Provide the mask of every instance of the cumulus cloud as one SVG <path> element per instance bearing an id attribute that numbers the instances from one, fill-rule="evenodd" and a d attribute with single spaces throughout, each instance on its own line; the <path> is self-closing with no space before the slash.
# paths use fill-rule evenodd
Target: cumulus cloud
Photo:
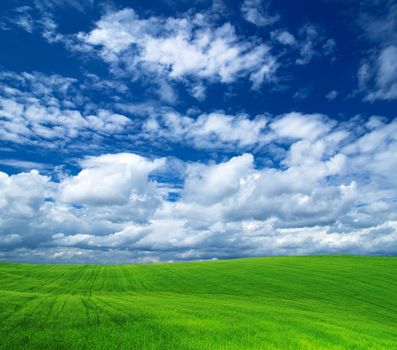
<path id="1" fill-rule="evenodd" d="M 188 202 L 198 203 L 205 206 L 220 202 L 227 198 L 233 197 L 241 186 L 242 174 L 249 173 L 253 166 L 254 160 L 252 154 L 245 154 L 241 156 L 233 158 L 228 162 L 210 166 L 198 165 L 190 165 L 187 170 L 187 176 L 182 194 L 182 198 Z"/>
<path id="2" fill-rule="evenodd" d="M 28 173 L 22 173 L 10 176 L 4 173 L 0 172 L 0 188 L 1 186 L 0 206 L 2 214 L 2 218 L 5 222 L 14 218 L 18 220 L 33 218 L 40 207 L 44 203 L 46 196 L 51 196 L 51 186 L 49 177 L 40 175 L 37 170 L 33 170 Z"/>
<path id="3" fill-rule="evenodd" d="M 393 155 L 397 152 L 396 121 L 387 122 L 376 116 L 362 123 L 359 133 L 349 124 L 336 124 L 321 114 L 306 116 L 295 113 L 290 113 L 269 121 L 270 143 L 284 143 L 285 150 L 279 165 L 261 164 L 253 154 L 245 153 L 217 162 L 178 162 L 161 158 L 149 159 L 132 153 L 108 154 L 83 159 L 80 163 L 82 170 L 74 175 L 65 175 L 58 181 L 34 171 L 14 175 L 0 174 L 0 259 L 19 259 L 25 261 L 56 261 L 137 262 L 152 260 L 188 260 L 260 255 L 324 253 L 338 253 L 395 254 L 397 247 L 396 183 L 395 176 L 397 166 Z M 172 188 L 166 179 L 177 170 L 182 181 L 179 189 Z M 179 192 L 177 199 L 169 200 L 168 192 Z"/>
<path id="4" fill-rule="evenodd" d="M 161 203 L 161 194 L 157 192 L 157 187 L 154 180 L 149 179 L 149 173 L 161 166 L 164 162 L 162 158 L 151 160 L 132 154 L 108 154 L 93 158 L 88 158 L 82 161 L 83 170 L 75 176 L 64 176 L 61 181 L 57 182 L 49 177 L 41 175 L 36 170 L 9 176 L 4 173 L 0 173 L 0 206 L 1 210 L 0 223 L 0 234 L 7 247 L 13 242 L 27 248 L 37 248 L 38 245 L 53 246 L 51 242 L 53 235 L 57 240 L 64 235 L 73 235 L 77 246 L 89 236 L 113 234 L 137 223 L 143 227 Z"/>
<path id="5" fill-rule="evenodd" d="M 343 204 L 339 189 L 330 187 L 321 189 L 319 185 L 326 176 L 336 175 L 344 169 L 344 156 L 338 154 L 324 161 L 315 154 L 305 153 L 306 158 L 312 158 L 303 164 L 288 162 L 287 170 L 279 170 L 274 168 L 256 169 L 252 155 L 246 154 L 233 158 L 225 163 L 188 168 L 184 189 L 181 195 L 181 210 L 188 213 L 199 212 L 199 220 L 204 223 L 206 218 L 226 222 L 245 220 L 274 220 L 273 224 L 284 225 L 310 225 L 310 216 L 315 215 L 317 224 L 336 217 L 338 210 Z M 331 200 L 339 204 L 335 207 L 335 213 L 331 214 L 325 203 Z"/>
<path id="6" fill-rule="evenodd" d="M 84 169 L 74 177 L 64 180 L 60 187 L 60 199 L 64 202 L 97 206 L 123 205 L 128 203 L 132 197 L 139 202 L 144 202 L 146 196 L 150 196 L 153 191 L 153 183 L 148 183 L 148 175 L 154 170 L 164 165 L 164 159 L 159 159 L 151 161 L 134 154 L 122 153 L 117 155 L 108 154 L 97 157 L 85 159 L 81 164 Z"/>

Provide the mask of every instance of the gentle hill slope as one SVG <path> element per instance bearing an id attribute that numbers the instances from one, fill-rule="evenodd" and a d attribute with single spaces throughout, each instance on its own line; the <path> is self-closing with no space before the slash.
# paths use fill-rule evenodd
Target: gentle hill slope
<path id="1" fill-rule="evenodd" d="M 241 259 L 226 261 L 145 265 L 36 265 L 0 263 L 0 349 L 248 349 L 397 349 L 397 258 L 338 256 L 282 257 Z"/>

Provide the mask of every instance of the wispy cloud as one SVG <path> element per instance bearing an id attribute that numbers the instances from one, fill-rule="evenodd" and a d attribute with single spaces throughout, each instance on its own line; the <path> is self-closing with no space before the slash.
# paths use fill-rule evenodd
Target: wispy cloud
<path id="1" fill-rule="evenodd" d="M 361 4 L 357 21 L 360 28 L 363 32 L 363 39 L 371 44 L 359 67 L 357 76 L 358 80 L 359 89 L 364 96 L 364 100 L 372 102 L 376 100 L 393 100 L 397 99 L 397 67 L 396 63 L 397 55 L 397 5 L 394 1 L 386 0 L 382 0 L 373 3 L 366 1 Z"/>
<path id="2" fill-rule="evenodd" d="M 314 25 L 310 24 L 305 24 L 299 31 L 300 42 L 298 43 L 300 55 L 296 60 L 296 64 L 303 65 L 308 64 L 313 58 L 318 57 L 331 55 L 335 49 L 336 45 L 335 40 L 330 38 L 328 39 L 326 38 L 319 28 Z"/>
<path id="3" fill-rule="evenodd" d="M 275 23 L 280 19 L 279 15 L 275 14 L 270 14 L 269 7 L 269 2 L 261 0 L 244 0 L 244 1 L 241 7 L 241 11 L 245 20 L 260 27 L 265 26 L 269 26 Z"/>
<path id="4" fill-rule="evenodd" d="M 37 162 L 30 161 L 17 159 L 0 159 L 0 165 L 2 165 L 20 170 L 27 170 L 29 171 L 34 169 L 42 171 L 51 170 L 53 170 L 53 164 L 49 164 L 45 163 Z"/>
<path id="5" fill-rule="evenodd" d="M 331 91 L 328 93 L 327 93 L 325 97 L 330 101 L 332 101 L 336 99 L 337 98 L 339 93 L 337 92 L 339 91 L 333 90 Z"/>

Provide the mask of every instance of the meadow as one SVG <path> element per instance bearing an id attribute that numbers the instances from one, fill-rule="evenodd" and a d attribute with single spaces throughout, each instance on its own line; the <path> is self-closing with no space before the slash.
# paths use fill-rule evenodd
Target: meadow
<path id="1" fill-rule="evenodd" d="M 189 349 L 317 349 L 397 349 L 397 257 L 313 256 L 309 257 L 286 257 L 254 258 L 207 262 L 127 265 L 51 265 L 0 263 L 0 349 L 8 349 Z"/>

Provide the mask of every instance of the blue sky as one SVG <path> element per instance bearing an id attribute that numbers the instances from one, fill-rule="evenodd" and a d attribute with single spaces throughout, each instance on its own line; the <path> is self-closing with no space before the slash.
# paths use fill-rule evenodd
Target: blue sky
<path id="1" fill-rule="evenodd" d="M 229 258 L 249 256 L 340 253 L 393 255 L 397 253 L 397 197 L 395 173 L 397 169 L 397 33 L 397 4 L 391 0 L 368 1 L 310 0 L 302 2 L 246 0 L 242 1 L 102 1 L 52 0 L 17 1 L 2 1 L 0 10 L 0 260 L 46 262 L 149 262 Z"/>

